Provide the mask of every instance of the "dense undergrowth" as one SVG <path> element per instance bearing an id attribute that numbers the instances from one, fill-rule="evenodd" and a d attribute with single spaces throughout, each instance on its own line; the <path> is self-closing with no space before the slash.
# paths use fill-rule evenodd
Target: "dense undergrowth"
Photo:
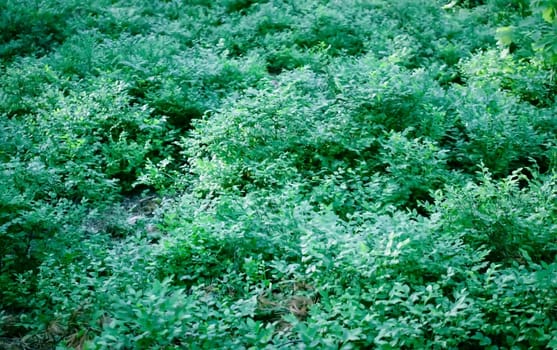
<path id="1" fill-rule="evenodd" d="M 557 349 L 557 83 L 557 2 L 542 0 L 438 1 L 434 0 L 368 1 L 189 0 L 147 1 L 6 0 L 0 3 L 0 349 L 173 349 L 177 348 L 360 349 Z"/>

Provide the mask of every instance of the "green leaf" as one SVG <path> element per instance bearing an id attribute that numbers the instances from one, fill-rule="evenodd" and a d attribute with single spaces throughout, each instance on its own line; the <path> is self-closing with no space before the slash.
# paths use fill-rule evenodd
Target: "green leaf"
<path id="1" fill-rule="evenodd" d="M 543 19 L 549 23 L 554 23 L 555 21 L 557 11 L 555 8 L 551 7 L 547 7 L 543 9 L 542 14 Z"/>
<path id="2" fill-rule="evenodd" d="M 498 39 L 499 43 L 503 45 L 504 46 L 508 46 L 512 44 L 515 40 L 515 28 L 514 28 L 510 26 L 505 26 L 507 27 L 501 27 L 496 30 L 496 38 Z"/>

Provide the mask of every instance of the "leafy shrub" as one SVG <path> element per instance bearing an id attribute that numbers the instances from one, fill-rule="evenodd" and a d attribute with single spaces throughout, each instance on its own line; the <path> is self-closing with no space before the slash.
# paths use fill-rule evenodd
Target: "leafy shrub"
<path id="1" fill-rule="evenodd" d="M 418 201 L 428 200 L 431 192 L 450 181 L 454 181 L 460 177 L 449 173 L 446 167 L 447 151 L 439 149 L 436 144 L 425 140 L 416 139 L 410 140 L 406 138 L 406 133 L 395 133 L 391 132 L 381 143 L 381 148 L 379 158 L 380 166 L 384 166 L 388 177 L 388 181 L 392 181 L 396 190 L 391 193 L 384 193 L 384 201 L 397 205 L 406 205 L 415 206 Z"/>
<path id="2" fill-rule="evenodd" d="M 36 144 L 44 148 L 40 156 L 49 162 L 50 167 L 63 167 L 73 163 L 73 167 L 64 168 L 67 173 L 66 190 L 69 196 L 79 195 L 86 189 L 82 186 L 89 186 L 87 178 L 88 174 L 120 180 L 122 189 L 128 189 L 148 155 L 155 155 L 159 152 L 164 152 L 166 127 L 164 119 L 151 117 L 148 108 L 144 106 L 129 106 L 129 99 L 124 93 L 125 85 L 121 83 L 99 82 L 99 89 L 94 93 L 73 93 L 66 97 L 57 91 L 48 91 L 45 100 L 48 112 L 38 112 L 39 117 L 28 123 L 29 131 L 34 134 Z M 49 128 L 56 128 L 59 134 L 51 136 L 48 132 Z M 48 105 L 48 99 L 57 100 L 56 105 L 52 106 Z M 92 191 L 103 192 L 99 187 Z M 162 135 L 154 138 L 153 135 Z"/>
<path id="3" fill-rule="evenodd" d="M 243 198 L 225 197 L 199 203 L 189 196 L 184 196 L 180 205 L 166 216 L 163 229 L 173 233 L 161 242 L 163 248 L 158 258 L 162 276 L 174 275 L 180 283 L 189 284 L 202 282 L 209 284 L 213 281 L 222 279 L 234 270 L 241 270 L 245 260 L 254 257 L 259 257 L 263 262 L 270 261 L 279 256 L 286 261 L 296 261 L 298 255 L 297 246 L 297 215 L 294 208 L 297 188 L 293 187 L 278 193 L 267 192 L 253 193 Z M 242 219 L 239 223 L 238 218 Z"/>
<path id="4" fill-rule="evenodd" d="M 200 311 L 196 301 L 187 295 L 181 290 L 173 290 L 169 288 L 169 280 L 161 282 L 157 281 L 150 284 L 149 288 L 138 290 L 128 287 L 125 293 L 113 298 L 113 307 L 100 335 L 92 343 L 91 348 L 100 349 L 134 349 L 158 347 L 167 348 L 189 343 L 188 330 L 188 323 L 194 318 L 193 314 Z M 133 307 L 129 307 L 132 300 Z"/>
<path id="5" fill-rule="evenodd" d="M 365 56 L 355 61 L 345 62 L 334 71 L 333 79 L 329 80 L 330 88 L 337 98 L 333 111 L 349 115 L 348 119 L 350 128 L 345 131 L 353 142 L 357 142 L 363 139 L 369 139 L 370 135 L 377 137 L 382 136 L 384 132 L 396 131 L 401 132 L 409 128 L 411 137 L 426 137 L 432 140 L 441 140 L 453 122 L 448 116 L 445 110 L 448 100 L 445 92 L 428 72 L 421 69 L 411 70 L 401 67 L 389 58 L 378 60 L 372 56 Z"/>
<path id="6" fill-rule="evenodd" d="M 103 50 L 114 50 L 113 45 L 119 50 L 113 58 L 114 53 L 107 53 L 109 59 L 115 59 L 119 68 L 112 74 L 117 80 L 125 79 L 128 83 L 128 91 L 137 102 L 148 105 L 154 109 L 154 113 L 168 118 L 168 122 L 176 128 L 188 129 L 192 120 L 200 117 L 208 110 L 216 108 L 221 98 L 230 91 L 243 89 L 256 84 L 264 71 L 264 66 L 258 62 L 257 56 L 244 59 L 230 60 L 223 54 L 208 50 L 186 51 L 179 54 L 181 49 L 178 41 L 170 38 L 153 35 L 141 38 L 129 37 L 114 43 L 107 43 Z"/>
<path id="7" fill-rule="evenodd" d="M 148 109 L 139 106 L 130 107 L 121 84 L 95 82 L 100 89 L 90 93 L 76 92 L 65 94 L 53 85 L 29 102 L 28 108 L 30 112 L 1 121 L 8 132 L 2 132 L 1 173 L 2 181 L 5 185 L 0 194 L 3 199 L 0 214 L 1 235 L 5 243 L 2 249 L 1 274 L 6 286 L 2 296 L 7 306 L 18 307 L 26 304 L 12 295 L 17 289 L 17 275 L 36 269 L 43 259 L 46 252 L 56 250 L 76 237 L 63 238 L 67 231 L 78 226 L 85 217 L 86 208 L 92 205 L 101 208 L 116 199 L 120 191 L 128 191 L 149 156 L 155 158 L 166 151 L 166 128 L 164 119 L 151 118 Z"/>
<path id="8" fill-rule="evenodd" d="M 555 175 L 528 180 L 520 170 L 499 181 L 493 180 L 485 167 L 480 175 L 481 184 L 469 183 L 463 188 L 448 188 L 442 198 L 439 192 L 436 197 L 439 202 L 439 211 L 447 231 L 463 232 L 465 242 L 475 247 L 484 247 L 490 250 L 489 260 L 498 263 L 515 261 L 540 263 L 541 261 L 552 263 L 556 250 L 554 213 L 555 209 Z M 525 182 L 529 185 L 523 188 L 521 182 Z"/>
<path id="9" fill-rule="evenodd" d="M 0 219 L 1 226 L 0 236 L 4 242 L 0 251 L 2 255 L 0 262 L 0 277 L 3 286 L 0 296 L 3 306 L 7 309 L 15 310 L 29 308 L 29 295 L 35 291 L 32 276 L 32 272 L 42 261 L 47 252 L 57 251 L 60 246 L 75 239 L 73 236 L 64 237 L 68 232 L 59 229 L 59 227 L 73 228 L 74 221 L 82 220 L 84 210 L 81 205 L 72 203 L 64 199 L 36 200 L 15 191 L 8 187 L 11 192 L 2 192 L 5 204 L 1 206 Z M 29 285 L 27 293 L 22 286 L 22 280 L 29 280 Z M 4 197 L 4 195 L 12 195 L 8 198 Z"/>
<path id="10" fill-rule="evenodd" d="M 148 265 L 150 261 L 147 242 L 139 236 L 125 239 L 126 243 L 110 243 L 109 236 L 102 233 L 83 237 L 83 227 L 72 233 L 73 241 L 80 240 L 80 245 L 68 244 L 62 249 L 51 251 L 45 257 L 36 277 L 36 292 L 31 298 L 32 304 L 40 306 L 40 315 L 34 309 L 21 315 L 21 322 L 28 325 L 34 333 L 52 333 L 54 324 L 57 330 L 53 335 L 71 347 L 75 347 L 92 338 L 107 321 L 107 317 L 115 298 L 124 293 L 130 288 L 137 289 L 153 281 Z M 130 249 L 122 249 L 124 244 Z"/>
<path id="11" fill-rule="evenodd" d="M 63 90 L 72 88 L 72 83 L 63 77 L 56 71 L 42 61 L 34 59 L 26 58 L 7 67 L 0 79 L 0 83 L 3 87 L 0 93 L 0 113 L 9 118 L 32 113 L 38 108 L 37 103 L 40 97 L 45 91 L 53 88 Z"/>
<path id="12" fill-rule="evenodd" d="M 294 165 L 297 154 L 308 152 L 306 144 L 310 143 L 312 135 L 310 129 L 318 116 L 311 102 L 320 94 L 319 86 L 324 84 L 309 72 L 303 73 L 293 82 L 287 82 L 287 78 L 281 83 L 267 82 L 265 89 L 248 91 L 244 98 L 215 114 L 195 122 L 191 138 L 183 140 L 184 154 L 194 160 L 191 165 L 191 171 L 202 176 L 201 188 L 232 188 L 250 183 L 261 185 L 283 183 L 296 176 Z M 277 164 L 270 165 L 271 160 Z M 320 84 L 314 87 L 311 83 Z M 304 95 L 298 93 L 304 90 Z"/>
<path id="13" fill-rule="evenodd" d="M 500 270 L 492 274 L 487 274 L 489 279 L 485 282 L 484 290 L 479 293 L 479 297 L 487 301 L 483 306 L 486 322 L 482 330 L 484 345 L 515 347 L 525 348 L 530 347 L 554 347 L 557 343 L 557 339 L 554 326 L 555 318 L 554 313 L 556 306 L 555 281 L 556 263 L 535 265 L 528 269 L 523 266 Z"/>
<path id="14" fill-rule="evenodd" d="M 522 58 L 535 58 L 539 59 L 548 66 L 554 69 L 557 62 L 557 22 L 555 14 L 557 9 L 557 5 L 554 1 L 534 0 L 529 3 L 529 10 L 526 16 L 512 25 L 498 28 L 497 35 L 500 43 L 506 47 L 511 51 L 515 51 L 515 55 Z"/>
<path id="15" fill-rule="evenodd" d="M 535 125 L 544 119 L 543 114 L 528 104 L 521 103 L 515 98 L 490 86 L 484 86 L 480 88 L 471 84 L 468 88 L 457 88 L 455 98 L 456 114 L 459 118 L 457 124 L 461 124 L 465 134 L 456 143 L 455 148 L 456 156 L 462 167 L 466 168 L 482 162 L 495 174 L 504 176 L 508 175 L 517 168 L 531 164 L 529 159 L 543 159 L 543 145 L 546 141 L 546 135 L 537 131 Z"/>
<path id="16" fill-rule="evenodd" d="M 54 52 L 44 58 L 44 64 L 54 71 L 59 77 L 70 77 L 76 80 L 99 75 L 99 73 L 107 70 L 105 63 L 108 59 L 101 43 L 102 38 L 98 32 L 90 31 L 84 32 L 79 35 L 75 35 L 69 38 Z"/>
<path id="17" fill-rule="evenodd" d="M 0 58 L 3 60 L 10 60 L 17 56 L 22 56 L 35 53 L 42 54 L 51 50 L 53 46 L 62 42 L 68 35 L 65 24 L 70 14 L 76 7 L 76 3 L 69 1 L 48 2 L 39 0 L 35 0 L 15 1 L 10 0 L 3 2 L 0 6 Z"/>
<path id="18" fill-rule="evenodd" d="M 481 323 L 477 310 L 461 282 L 468 271 L 476 271 L 481 265 L 482 253 L 468 250 L 457 235 L 446 235 L 435 230 L 436 223 L 425 220 L 415 220 L 402 213 L 381 216 L 370 213 L 359 213 L 351 217 L 352 224 L 344 224 L 326 211 L 317 215 L 306 225 L 301 241 L 306 278 L 318 287 L 318 302 L 310 311 L 308 319 L 303 322 L 291 320 L 294 324 L 293 330 L 306 346 L 343 346 L 414 347 L 439 345 L 454 346 L 466 340 Z M 347 314 L 353 315 L 349 319 L 337 317 Z M 435 300 L 435 309 L 428 302 Z"/>
<path id="19" fill-rule="evenodd" d="M 551 106 L 553 103 L 553 93 L 555 88 L 551 82 L 551 72 L 536 64 L 528 64 L 514 60 L 511 55 L 504 56 L 494 50 L 491 50 L 477 55 L 461 64 L 461 71 L 465 80 L 473 85 L 485 84 L 498 86 L 513 95 L 536 106 L 542 107 Z"/>
<path id="20" fill-rule="evenodd" d="M 294 37 L 295 43 L 302 47 L 311 48 L 316 46 L 322 43 L 331 48 L 331 55 L 339 54 L 343 52 L 350 55 L 354 55 L 362 52 L 364 48 L 363 40 L 360 36 L 350 24 L 348 19 L 343 16 L 341 12 L 324 8 L 318 8 L 310 15 L 313 15 L 310 26 L 302 30 Z"/>

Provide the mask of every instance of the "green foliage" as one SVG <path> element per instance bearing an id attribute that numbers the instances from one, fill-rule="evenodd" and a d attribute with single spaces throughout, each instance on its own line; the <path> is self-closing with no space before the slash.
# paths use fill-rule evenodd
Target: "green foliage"
<path id="1" fill-rule="evenodd" d="M 168 212 L 162 229 L 173 233 L 162 240 L 160 244 L 164 247 L 159 258 L 160 270 L 163 276 L 174 275 L 182 283 L 188 285 L 202 281 L 208 284 L 213 280 L 222 278 L 235 269 L 241 270 L 246 267 L 245 262 L 256 256 L 264 262 L 279 256 L 288 261 L 296 261 L 299 255 L 297 245 L 297 217 L 301 214 L 294 206 L 298 199 L 297 188 L 288 188 L 277 194 L 270 192 L 254 193 L 243 198 L 227 197 L 201 202 L 189 196 L 183 196 L 181 205 L 173 212 Z"/>
<path id="2" fill-rule="evenodd" d="M 509 93 L 514 96 L 535 106 L 544 107 L 553 105 L 554 101 L 555 86 L 552 82 L 552 75 L 550 71 L 544 69 L 538 64 L 533 64 L 514 60 L 512 56 L 507 54 L 505 55 L 500 53 L 495 50 L 491 50 L 475 56 L 468 60 L 461 62 L 461 69 L 463 74 L 463 78 L 474 84 L 491 84 Z"/>
<path id="3" fill-rule="evenodd" d="M 533 41 L 534 39 L 533 49 L 537 51 L 541 52 L 542 56 L 548 63 L 553 65 L 557 64 L 557 2 L 549 0 L 534 0 L 531 4 L 534 13 L 539 15 L 539 13 L 545 22 L 545 26 L 540 26 L 540 32 L 535 32 L 531 34 Z"/>
<path id="4" fill-rule="evenodd" d="M 76 84 L 61 79 L 50 67 L 37 64 L 26 74 L 17 76 L 21 69 L 12 70 L 4 79 L 7 87 L 2 103 L 3 123 L 1 158 L 1 176 L 4 186 L 0 192 L 3 199 L 0 209 L 1 236 L 4 243 L 2 249 L 1 274 L 6 287 L 2 293 L 7 305 L 16 301 L 12 295 L 17 288 L 17 274 L 34 269 L 39 265 L 46 253 L 66 243 L 64 235 L 81 224 L 89 207 L 102 208 L 117 199 L 119 192 L 129 192 L 147 158 L 157 159 L 161 153 L 169 152 L 168 143 L 174 133 L 167 128 L 164 118 L 153 118 L 147 106 L 130 106 L 124 83 L 101 80 L 93 81 L 81 91 L 64 92 L 65 88 Z M 30 88 L 41 88 L 40 92 Z"/>
<path id="5" fill-rule="evenodd" d="M 305 233 L 302 237 L 303 259 L 309 279 L 319 286 L 319 303 L 311 310 L 308 320 L 303 324 L 296 327 L 303 342 L 308 346 L 322 347 L 334 344 L 348 346 L 411 347 L 453 346 L 462 342 L 481 322 L 468 294 L 461 283 L 465 274 L 479 269 L 483 253 L 466 249 L 459 237 L 453 234 L 447 235 L 435 230 L 436 224 L 427 220 L 418 220 L 402 213 L 391 215 L 375 215 L 370 213 L 354 215 L 350 223 L 346 224 L 326 212 L 315 217 L 306 228 Z M 339 320 L 335 315 L 351 315 L 349 322 L 346 318 Z M 304 334 L 314 334 L 312 338 Z M 434 301 L 435 307 L 429 304 Z"/>
<path id="6" fill-rule="evenodd" d="M 528 58 L 532 57 L 540 60 L 545 64 L 554 69 L 557 62 L 557 22 L 556 18 L 557 10 L 557 3 L 552 0 L 532 0 L 529 5 L 530 10 L 527 16 L 511 25 L 498 28 L 497 35 L 499 42 L 510 50 L 517 51 L 517 56 Z"/>
<path id="7" fill-rule="evenodd" d="M 306 48 L 314 47 L 322 43 L 329 48 L 332 55 L 338 54 L 344 52 L 350 55 L 354 55 L 362 52 L 364 48 L 364 44 L 362 39 L 351 25 L 349 25 L 349 19 L 344 16 L 340 11 L 323 8 L 317 8 L 312 11 L 313 18 L 309 21 L 312 24 L 307 28 L 303 28 L 294 38 L 295 43 L 300 46 Z"/>
<path id="8" fill-rule="evenodd" d="M 315 1 L 237 0 L 139 1 L 97 0 L 84 4 L 73 1 L 6 0 L 0 4 L 0 307 L 0 348 L 117 349 L 278 349 L 282 348 L 387 349 L 557 348 L 557 234 L 557 135 L 554 52 L 555 2 L 531 0 L 442 1 L 432 0 Z"/>
<path id="9" fill-rule="evenodd" d="M 491 86 L 482 84 L 481 88 L 471 85 L 469 87 L 455 90 L 456 94 L 455 98 L 459 106 L 456 112 L 465 136 L 456 142 L 455 149 L 457 159 L 464 165 L 468 164 L 473 166 L 482 162 L 493 172 L 498 175 L 506 175 L 516 168 L 529 165 L 529 159 L 542 154 L 543 144 L 554 137 L 554 130 L 549 135 L 537 130 L 539 125 L 543 123 L 544 117 L 544 112 L 533 108 L 530 104 L 525 104 Z"/>
<path id="10" fill-rule="evenodd" d="M 522 169 L 516 171 L 510 176 L 498 182 L 494 181 L 486 168 L 482 169 L 480 184 L 469 183 L 463 188 L 448 188 L 446 194 L 437 193 L 438 200 L 442 199 L 440 213 L 447 226 L 446 230 L 464 233 L 463 240 L 475 247 L 483 247 L 490 250 L 489 261 L 500 263 L 504 262 L 508 263 L 514 260 L 538 263 L 542 261 L 552 263 L 557 250 L 555 233 L 557 229 L 554 216 L 555 210 L 556 182 L 555 175 L 529 181 Z"/>
<path id="11" fill-rule="evenodd" d="M 247 183 L 263 186 L 286 182 L 296 176 L 296 171 L 293 167 L 296 157 L 306 149 L 311 152 L 308 144 L 312 142 L 312 129 L 318 121 L 313 119 L 318 119 L 319 107 L 312 105 L 313 100 L 320 97 L 319 86 L 325 84 L 309 72 L 298 72 L 290 75 L 297 80 L 284 79 L 280 82 L 270 81 L 258 90 L 248 90 L 245 97 L 233 103 L 230 108 L 196 121 L 194 130 L 190 138 L 184 140 L 183 148 L 186 156 L 196 161 L 191 164 L 191 171 L 200 175 L 200 190 L 215 191 L 220 187 L 229 188 L 236 188 Z"/>
<path id="12" fill-rule="evenodd" d="M 386 140 L 382 141 L 379 159 L 381 166 L 384 166 L 390 186 L 395 185 L 393 189 L 384 194 L 385 201 L 400 206 L 407 204 L 415 204 L 419 201 L 427 200 L 431 192 L 447 183 L 449 178 L 459 178 L 449 173 L 446 164 L 448 151 L 440 150 L 436 144 L 429 141 L 423 141 L 418 138 L 410 140 L 406 138 L 405 134 L 397 133 L 391 133 Z"/>
<path id="13" fill-rule="evenodd" d="M 65 23 L 72 10 L 76 8 L 76 3 L 69 1 L 59 1 L 53 2 L 37 0 L 14 1 L 9 0 L 4 2 L 0 6 L 0 59 L 5 60 L 13 59 L 17 55 L 24 55 L 36 53 L 41 54 L 50 51 L 53 46 L 63 41 L 68 34 L 65 29 Z"/>

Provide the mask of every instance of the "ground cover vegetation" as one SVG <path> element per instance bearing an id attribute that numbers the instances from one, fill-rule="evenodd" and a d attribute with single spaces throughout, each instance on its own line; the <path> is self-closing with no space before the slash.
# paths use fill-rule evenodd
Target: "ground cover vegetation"
<path id="1" fill-rule="evenodd" d="M 553 0 L 399 0 L 285 1 L 273 0 L 93 0 L 4 0 L 0 6 L 0 349 L 370 349 L 557 349 L 557 3 Z"/>

